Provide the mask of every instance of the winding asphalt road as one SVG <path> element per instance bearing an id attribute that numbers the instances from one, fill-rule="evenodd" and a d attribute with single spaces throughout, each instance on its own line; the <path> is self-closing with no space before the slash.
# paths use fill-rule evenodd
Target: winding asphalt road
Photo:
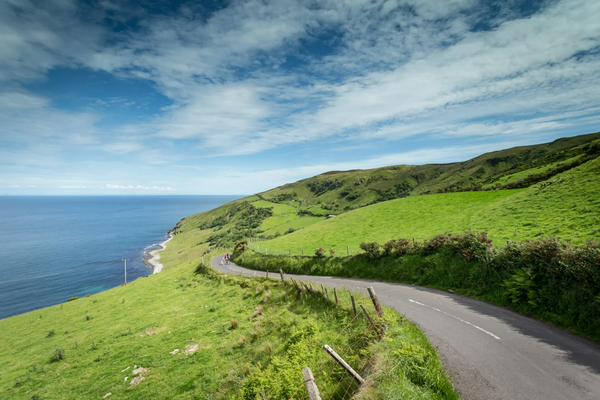
<path id="1" fill-rule="evenodd" d="M 436 347 L 458 393 L 466 400 L 525 399 L 563 400 L 568 399 L 600 399 L 600 347 L 586 340 L 538 321 L 497 306 L 448 292 L 411 285 L 373 281 L 360 279 L 298 275 L 287 275 L 303 281 L 321 283 L 330 287 L 342 287 L 366 294 L 367 286 L 373 286 L 380 300 L 404 315 L 423 330 L 432 344 Z M 224 266 L 223 257 L 219 256 L 210 261 L 212 266 L 225 273 L 265 276 L 265 272 L 246 269 L 232 263 Z"/>

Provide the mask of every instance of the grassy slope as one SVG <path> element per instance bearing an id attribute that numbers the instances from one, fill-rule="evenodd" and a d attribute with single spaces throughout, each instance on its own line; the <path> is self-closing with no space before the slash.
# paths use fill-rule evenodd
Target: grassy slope
<path id="1" fill-rule="evenodd" d="M 399 184 L 407 184 L 411 186 L 410 195 L 414 195 L 461 190 L 479 186 L 490 186 L 496 182 L 503 183 L 544 171 L 563 163 L 572 161 L 586 152 L 588 143 L 599 142 L 600 133 L 559 139 L 551 143 L 513 148 L 484 154 L 468 161 L 449 164 L 433 164 L 416 166 L 404 165 L 392 166 L 368 170 L 338 171 L 329 172 L 270 190 L 259 194 L 265 199 L 288 204 L 292 198 L 292 203 L 304 210 L 309 210 L 314 207 L 313 211 L 324 215 L 341 213 L 370 204 L 376 201 L 381 191 L 385 191 Z"/>
<path id="2" fill-rule="evenodd" d="M 266 238 L 285 234 L 290 230 L 304 229 L 324 220 L 328 214 L 341 215 L 350 210 L 361 208 L 376 201 L 381 194 L 395 185 L 407 183 L 411 186 L 410 197 L 392 202 L 395 211 L 405 214 L 402 218 L 394 215 L 392 223 L 376 219 L 356 225 L 360 232 L 339 235 L 331 233 L 321 234 L 322 227 L 336 222 L 327 221 L 305 233 L 317 235 L 311 240 L 298 233 L 292 239 L 280 238 L 268 245 L 275 249 L 300 251 L 303 247 L 306 251 L 316 246 L 333 247 L 342 252 L 348 244 L 356 250 L 362 240 L 384 240 L 392 236 L 404 235 L 410 237 L 425 238 L 447 230 L 481 229 L 489 231 L 496 240 L 520 240 L 535 236 L 553 234 L 566 238 L 572 233 L 577 240 L 594 234 L 593 229 L 581 232 L 584 223 L 568 223 L 567 219 L 575 215 L 568 211 L 561 221 L 524 209 L 509 215 L 504 210 L 492 207 L 487 214 L 481 210 L 482 203 L 498 200 L 495 194 L 463 192 L 455 197 L 434 196 L 412 201 L 417 195 L 442 190 L 453 190 L 480 185 L 486 186 L 513 181 L 555 168 L 562 163 L 573 161 L 595 148 L 591 145 L 600 143 L 600 133 L 561 139 L 548 144 L 513 148 L 485 154 L 462 163 L 414 166 L 394 166 L 375 169 L 326 173 L 241 199 L 207 212 L 187 217 L 178 225 L 177 231 L 183 233 L 174 241 L 185 242 L 185 247 L 195 248 L 195 252 L 177 253 L 168 248 L 161 256 L 168 264 L 194 263 L 202 253 L 209 248 L 208 240 L 211 235 L 232 232 L 228 237 L 213 241 L 213 246 L 231 246 L 242 237 L 255 236 Z M 230 216 L 232 208 L 246 201 L 256 207 L 273 209 L 273 216 L 264 220 L 251 232 L 236 230 L 235 224 L 241 216 L 233 215 L 223 227 L 209 228 L 215 218 Z M 519 213 L 531 220 L 522 222 L 517 221 Z M 370 207 L 364 214 L 368 219 L 375 209 Z M 311 188 L 326 189 L 318 195 Z M 557 196 L 563 203 L 569 196 Z M 310 217 L 302 212 L 320 216 Z M 545 207 L 550 204 L 538 204 Z"/>
<path id="3" fill-rule="evenodd" d="M 361 241 L 375 241 L 382 242 L 399 237 L 425 239 L 444 232 L 460 232 L 470 228 L 477 231 L 487 231 L 495 241 L 502 243 L 508 240 L 523 240 L 544 235 L 551 235 L 579 242 L 588 238 L 598 237 L 600 224 L 600 159 L 596 159 L 558 175 L 559 181 L 541 189 L 537 185 L 523 190 L 453 193 L 411 197 L 381 203 L 349 212 L 311 226 L 300 231 L 270 241 L 262 242 L 261 246 L 273 250 L 292 251 L 297 254 L 303 249 L 312 251 L 318 247 L 333 248 L 344 253 L 347 245 L 356 251 Z"/>
<path id="4" fill-rule="evenodd" d="M 163 272 L 93 296 L 2 320 L 0 328 L 0 398 L 30 399 L 34 394 L 42 398 L 70 399 L 99 398 L 110 392 L 120 398 L 220 399 L 251 398 L 262 391 L 271 393 L 270 398 L 289 398 L 301 384 L 301 368 L 307 364 L 316 369 L 319 361 L 328 358 L 321 349 L 323 342 L 343 346 L 344 339 L 365 334 L 365 321 L 359 320 L 351 324 L 340 339 L 338 335 L 352 320 L 348 298 L 341 307 L 334 307 L 320 295 L 297 296 L 293 286 L 270 280 L 243 278 L 212 278 L 192 274 L 193 268 L 173 268 Z M 370 398 L 386 398 L 384 391 L 411 393 L 413 398 L 456 398 L 434 351 L 421 332 L 391 310 L 387 310 L 386 323 L 390 328 L 386 339 L 370 349 L 360 344 L 345 356 L 355 364 L 364 357 L 373 356 L 378 360 L 372 368 L 374 385 L 369 388 Z M 422 361 L 391 371 L 390 364 L 397 364 L 400 353 L 386 357 L 386 352 L 398 349 L 398 343 L 411 346 L 409 353 L 401 356 Z M 318 375 L 317 381 L 323 394 L 328 398 L 335 392 L 337 381 L 328 381 Z M 143 366 L 145 380 L 135 387 L 130 387 L 134 366 Z M 65 348 L 66 358 L 57 362 L 49 362 L 56 348 Z M 187 346 L 199 346 L 194 354 L 183 354 Z M 263 312 L 256 317 L 251 316 L 258 306 Z M 231 330 L 231 320 L 237 320 L 238 326 Z M 427 374 L 425 382 L 421 382 L 423 373 Z M 345 291 L 339 296 L 348 297 Z"/>

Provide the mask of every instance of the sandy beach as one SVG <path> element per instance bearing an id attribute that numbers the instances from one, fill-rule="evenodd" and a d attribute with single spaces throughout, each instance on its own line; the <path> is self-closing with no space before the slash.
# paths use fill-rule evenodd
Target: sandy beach
<path id="1" fill-rule="evenodd" d="M 153 274 L 161 272 L 164 266 L 159 262 L 160 256 L 159 252 L 165 249 L 167 243 L 175 236 L 169 233 L 169 238 L 157 245 L 162 248 L 148 252 L 146 258 L 144 259 L 144 263 L 149 266 L 153 269 Z"/>

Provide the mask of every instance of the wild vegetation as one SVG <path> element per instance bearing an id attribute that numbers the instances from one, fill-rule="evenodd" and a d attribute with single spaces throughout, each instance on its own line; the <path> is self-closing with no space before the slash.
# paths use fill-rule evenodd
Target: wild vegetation
<path id="1" fill-rule="evenodd" d="M 524 312 L 600 341 L 600 241 L 591 240 L 582 245 L 577 245 L 554 238 L 546 238 L 521 242 L 511 242 L 497 250 L 486 233 L 469 232 L 461 234 L 441 234 L 423 241 L 414 241 L 408 238 L 392 239 L 382 244 L 374 242 L 360 244 L 363 253 L 348 257 L 327 257 L 322 253 L 320 257 L 284 256 L 268 256 L 251 250 L 234 259 L 236 263 L 252 269 L 267 269 L 283 268 L 290 273 L 357 277 L 415 284 L 447 289 L 486 300 Z"/>
<path id="2" fill-rule="evenodd" d="M 203 253 L 209 249 L 233 246 L 239 239 L 252 237 L 268 241 L 263 247 L 296 254 L 320 247 L 331 248 L 339 255 L 346 252 L 347 245 L 353 253 L 360 251 L 358 246 L 361 241 L 384 241 L 392 237 L 403 236 L 422 240 L 442 232 L 461 232 L 470 228 L 479 231 L 487 231 L 497 244 L 511 240 L 523 240 L 550 235 L 579 242 L 598 235 L 598 161 L 600 150 L 600 133 L 557 139 L 552 143 L 514 148 L 485 154 L 462 163 L 423 165 L 419 166 L 399 165 L 370 170 L 332 171 L 235 201 L 213 210 L 188 217 L 181 221 L 174 230 L 180 235 L 175 239 Z M 191 261 L 167 249 L 161 257 L 184 262 Z"/>
<path id="3" fill-rule="evenodd" d="M 415 398 L 457 398 L 434 350 L 419 330 L 391 310 L 386 310 L 385 323 L 389 329 L 381 342 L 361 318 L 355 319 L 347 301 L 337 306 L 320 294 L 298 293 L 293 285 L 272 280 L 225 276 L 201 265 L 194 268 L 173 268 L 102 293 L 0 321 L 0 396 L 13 399 L 52 398 L 76 399 L 114 396 L 121 398 L 194 398 L 213 399 L 300 398 L 305 395 L 300 369 L 308 365 L 316 369 L 327 356 L 321 347 L 326 343 L 342 347 L 352 342 L 345 356 L 349 362 L 370 369 L 369 399 L 387 398 L 383 392 L 413 393 Z M 338 379 L 327 380 L 324 375 L 316 376 L 320 389 L 326 398 L 343 398 L 352 383 L 340 370 L 331 366 L 321 372 Z M 393 369 L 387 367 L 401 356 L 415 361 Z M 349 293 L 341 290 L 340 297 L 347 298 Z"/>
<path id="4" fill-rule="evenodd" d="M 384 242 L 395 237 L 423 240 L 444 232 L 460 233 L 466 230 L 485 231 L 497 246 L 503 246 L 509 241 L 521 241 L 551 236 L 580 243 L 600 236 L 600 159 L 594 159 L 554 176 L 553 180 L 534 185 L 526 189 L 452 193 L 410 197 L 381 203 L 349 212 L 323 221 L 291 234 L 261 243 L 261 248 L 300 255 L 303 249 L 307 252 L 319 247 L 332 248 L 340 255 L 346 255 L 346 246 L 350 246 L 351 254 L 361 251 L 358 245 L 362 242 Z"/>

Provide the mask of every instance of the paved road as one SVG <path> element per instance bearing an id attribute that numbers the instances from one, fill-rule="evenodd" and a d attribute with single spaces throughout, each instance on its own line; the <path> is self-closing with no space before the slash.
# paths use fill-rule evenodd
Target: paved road
<path id="1" fill-rule="evenodd" d="M 438 290 L 409 285 L 358 279 L 299 275 L 287 275 L 301 280 L 321 283 L 330 287 L 343 287 L 366 294 L 366 286 L 373 286 L 380 300 L 396 310 L 421 327 L 431 342 L 436 347 L 457 391 L 467 400 L 524 399 L 564 400 L 569 399 L 600 399 L 600 347 L 586 340 L 532 319 L 494 305 Z M 256 272 L 233 264 L 223 265 L 221 256 L 211 260 L 211 265 L 225 273 L 252 275 Z M 264 272 L 258 271 L 256 276 L 265 276 Z"/>

